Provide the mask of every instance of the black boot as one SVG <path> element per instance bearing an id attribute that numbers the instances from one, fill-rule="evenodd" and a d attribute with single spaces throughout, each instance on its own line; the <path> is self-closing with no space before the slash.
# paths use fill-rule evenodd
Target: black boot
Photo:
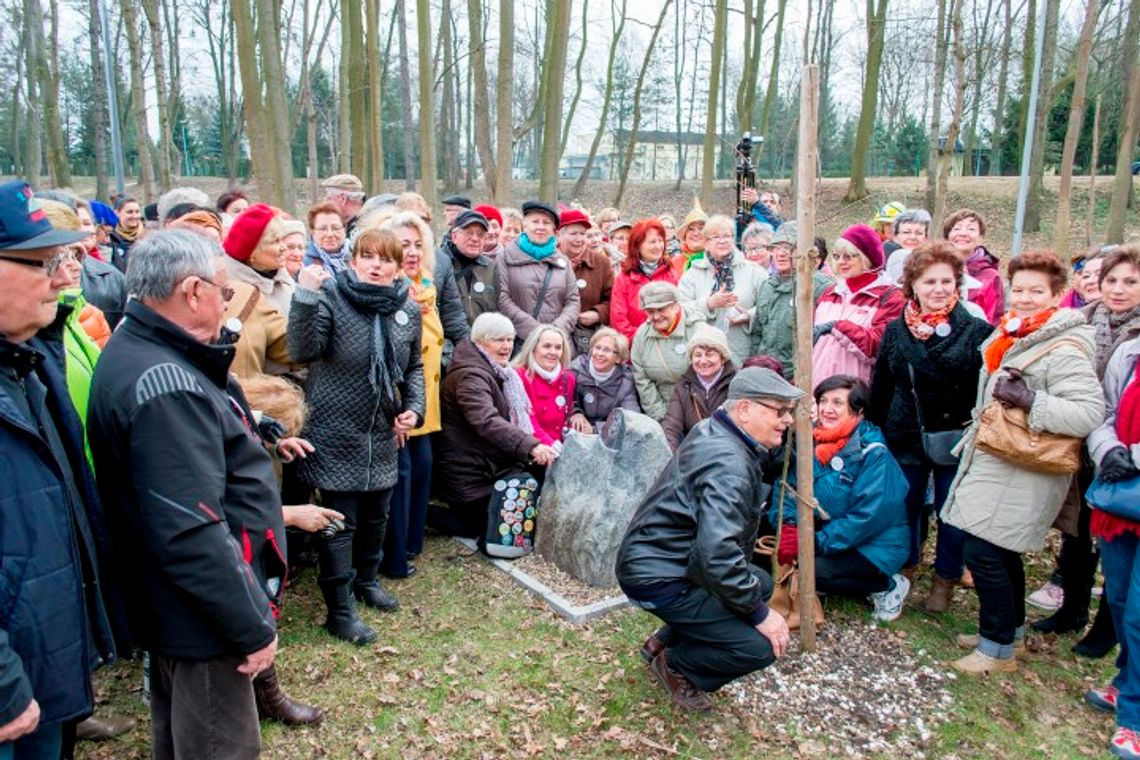
<path id="1" fill-rule="evenodd" d="M 392 612 L 399 609 L 399 603 L 396 597 L 381 586 L 377 580 L 375 578 L 367 581 L 358 581 L 353 584 L 354 597 L 363 604 L 378 610 L 386 612 Z"/>
<path id="2" fill-rule="evenodd" d="M 377 633 L 363 621 L 357 615 L 351 587 L 353 576 L 351 573 L 345 576 L 317 579 L 323 595 L 328 611 L 325 627 L 334 637 L 359 645 L 365 645 L 374 642 L 378 637 Z"/>
<path id="3" fill-rule="evenodd" d="M 1094 659 L 1104 658 L 1116 645 L 1118 641 L 1114 625 L 1106 599 L 1102 596 L 1093 624 L 1087 634 L 1072 648 L 1075 653 L 1081 656 Z"/>
<path id="4" fill-rule="evenodd" d="M 321 708 L 292 700 L 281 690 L 274 665 L 253 679 L 257 709 L 260 720 L 276 721 L 288 725 L 317 725 L 322 721 L 325 713 Z"/>
<path id="5" fill-rule="evenodd" d="M 1031 626 L 1034 630 L 1044 633 L 1050 633 L 1063 634 L 1073 632 L 1082 632 L 1088 623 L 1088 615 L 1070 612 L 1063 607 L 1052 615 L 1044 619 L 1033 622 Z"/>

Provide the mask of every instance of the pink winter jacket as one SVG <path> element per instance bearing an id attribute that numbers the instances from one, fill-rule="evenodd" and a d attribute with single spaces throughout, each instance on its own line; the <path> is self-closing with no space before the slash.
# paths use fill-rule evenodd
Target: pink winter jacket
<path id="1" fill-rule="evenodd" d="M 563 439 L 563 430 L 567 427 L 572 410 L 575 390 L 575 376 L 564 368 L 552 384 L 542 377 L 524 368 L 515 368 L 521 378 L 531 404 L 531 421 L 535 435 L 542 444 L 551 445 Z"/>
<path id="2" fill-rule="evenodd" d="M 969 274 L 981 283 L 979 287 L 970 289 L 967 296 L 969 301 L 976 304 L 985 312 L 986 320 L 996 327 L 1005 311 L 1005 297 L 1004 286 L 998 266 L 999 260 L 980 245 L 966 261 L 966 269 Z"/>
<path id="3" fill-rule="evenodd" d="M 838 374 L 852 375 L 869 383 L 878 348 L 887 325 L 901 314 L 906 302 L 901 291 L 884 273 L 880 272 L 875 276 L 861 275 L 850 279 L 857 283 L 857 290 L 851 292 L 848 280 L 838 280 L 824 291 L 817 303 L 814 322 L 816 327 L 833 321 L 834 326 L 831 331 L 821 336 L 815 344 L 812 355 L 813 388 L 829 377 Z"/>

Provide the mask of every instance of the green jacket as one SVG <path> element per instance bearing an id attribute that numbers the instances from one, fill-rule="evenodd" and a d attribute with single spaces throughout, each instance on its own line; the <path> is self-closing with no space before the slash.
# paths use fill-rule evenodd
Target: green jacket
<path id="1" fill-rule="evenodd" d="M 761 286 L 756 300 L 755 315 L 751 330 L 751 355 L 765 354 L 782 361 L 785 376 L 790 380 L 794 373 L 795 312 L 794 306 L 795 276 L 782 277 L 772 274 Z M 823 291 L 831 284 L 831 280 L 817 270 L 813 276 L 813 302 L 817 302 Z"/>
<path id="2" fill-rule="evenodd" d="M 65 354 L 66 384 L 73 404 L 85 431 L 91 382 L 97 360 L 101 352 L 96 343 L 87 335 L 79 321 L 79 315 L 87 304 L 79 290 L 69 290 L 61 293 L 60 298 L 61 307 L 72 309 L 66 320 L 63 333 Z M 88 460 L 91 452 L 88 448 Z"/>

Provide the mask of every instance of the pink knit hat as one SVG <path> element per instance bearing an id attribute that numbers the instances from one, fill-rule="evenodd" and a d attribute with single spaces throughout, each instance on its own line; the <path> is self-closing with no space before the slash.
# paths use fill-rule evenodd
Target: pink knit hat
<path id="1" fill-rule="evenodd" d="M 837 247 L 842 248 L 848 243 L 858 252 L 864 255 L 870 261 L 872 270 L 881 269 L 884 265 L 884 253 L 880 237 L 876 231 L 866 224 L 857 224 L 849 227 L 843 232 L 837 242 Z"/>

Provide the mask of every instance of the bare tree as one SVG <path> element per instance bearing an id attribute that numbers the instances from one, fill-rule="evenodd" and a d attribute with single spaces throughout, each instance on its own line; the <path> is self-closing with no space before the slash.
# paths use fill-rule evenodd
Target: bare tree
<path id="1" fill-rule="evenodd" d="M 514 130 L 512 100 L 514 84 L 514 0 L 500 0 L 499 29 L 499 47 L 497 73 L 496 126 L 495 204 L 504 205 L 510 203 L 513 162 Z"/>
<path id="2" fill-rule="evenodd" d="M 539 184 L 539 197 L 548 202 L 556 202 L 558 198 L 558 166 L 561 153 L 560 141 L 563 110 L 563 96 L 570 22 L 573 0 L 548 0 L 550 12 L 547 17 L 549 46 L 545 52 L 543 70 L 543 99 L 544 103 L 542 149 Z"/>
<path id="3" fill-rule="evenodd" d="M 601 115 L 585 164 L 578 177 L 571 193 L 572 197 L 580 197 L 591 172 L 599 148 L 608 124 L 614 86 L 614 71 L 618 49 L 627 18 L 627 0 L 621 0 L 620 11 L 611 1 L 611 20 L 616 15 L 617 25 L 614 29 L 608 54 L 605 86 L 603 91 Z"/>
<path id="4" fill-rule="evenodd" d="M 1056 52 L 1059 9 L 1060 4 L 1059 0 L 1049 0 L 1046 15 L 1045 36 L 1042 55 L 1040 91 L 1038 95 L 1035 125 L 1030 162 L 1029 189 L 1023 228 L 1024 232 L 1036 232 L 1041 230 L 1041 223 L 1043 199 L 1043 184 L 1046 138 L 1049 112 L 1053 101 L 1055 92 L 1052 86 L 1054 62 Z"/>
<path id="5" fill-rule="evenodd" d="M 582 73 L 583 63 L 587 48 L 588 14 L 589 0 L 582 0 L 582 18 L 580 46 L 575 65 L 575 90 L 565 116 L 560 138 L 560 142 L 563 152 L 568 141 L 569 132 L 581 95 L 583 83 Z"/>
<path id="6" fill-rule="evenodd" d="M 158 0 L 141 0 L 141 5 L 150 33 L 153 73 L 155 83 L 156 105 L 159 126 L 158 173 L 159 190 L 164 193 L 172 188 L 172 175 L 171 158 L 173 150 L 166 67 L 168 62 L 164 50 L 164 35 L 159 15 Z"/>
<path id="7" fill-rule="evenodd" d="M 779 65 L 782 47 L 785 14 L 788 0 L 778 0 L 778 6 L 768 80 L 767 84 L 758 127 L 759 134 L 766 139 L 773 107 L 778 90 Z"/>
<path id="8" fill-rule="evenodd" d="M 632 123 L 626 149 L 626 155 L 623 163 L 619 186 L 612 206 L 620 208 L 627 182 L 629 173 L 634 157 L 641 117 L 641 104 L 644 81 L 656 47 L 656 43 L 672 0 L 665 0 L 650 37 L 636 83 L 634 93 Z"/>
<path id="9" fill-rule="evenodd" d="M 433 126 L 433 100 L 432 85 L 434 78 L 432 69 L 430 8 L 428 0 L 416 0 L 417 13 L 419 77 L 419 128 L 422 184 L 421 193 L 431 209 L 437 205 L 437 190 L 436 175 L 437 169 L 435 136 Z"/>
<path id="10" fill-rule="evenodd" d="M 1071 190 L 1073 166 L 1086 108 L 1086 89 L 1089 67 L 1089 60 L 1099 7 L 1099 0 L 1086 0 L 1085 13 L 1080 34 L 1076 62 L 1077 68 L 1062 156 L 1060 183 L 1054 233 L 1054 248 L 1062 258 L 1069 259 Z"/>
<path id="11" fill-rule="evenodd" d="M 42 30 L 42 13 L 37 0 L 24 0 L 23 13 L 24 22 L 22 31 L 25 66 L 27 133 L 24 164 L 26 178 L 34 190 L 39 188 L 42 171 L 42 114 L 40 106 L 40 95 L 41 81 L 37 74 L 42 56 L 43 35 Z"/>
<path id="12" fill-rule="evenodd" d="M 1107 224 L 1106 243 L 1123 243 L 1126 210 L 1131 200 L 1133 181 L 1131 171 L 1131 165 L 1140 125 L 1140 66 L 1136 65 L 1138 45 L 1140 41 L 1140 0 L 1130 0 L 1127 24 L 1120 41 L 1121 58 L 1124 68 L 1124 81 L 1127 93 L 1118 126 L 1118 145 L 1114 178 Z"/>
<path id="13" fill-rule="evenodd" d="M 933 218 L 940 224 L 945 215 L 945 207 L 948 194 L 948 182 L 951 169 L 951 164 L 960 132 L 964 106 L 965 93 L 967 86 L 965 70 L 966 53 L 962 39 L 963 27 L 961 11 L 964 0 L 951 0 L 951 6 L 955 84 L 955 99 L 950 123 L 939 166 L 936 202 L 931 210 Z"/>
<path id="14" fill-rule="evenodd" d="M 868 48 L 860 114 L 851 161 L 851 177 L 844 198 L 844 202 L 853 202 L 869 195 L 866 185 L 866 170 L 867 156 L 874 128 L 880 68 L 884 43 L 884 33 L 888 4 L 888 0 L 866 0 L 866 25 Z"/>
<path id="15" fill-rule="evenodd" d="M 104 199 L 109 197 L 109 185 L 107 157 L 108 101 L 107 87 L 97 86 L 92 88 L 92 101 L 94 125 L 92 130 L 96 184 L 95 197 Z M 102 24 L 98 0 L 89 0 L 88 5 L 90 17 L 88 27 L 88 37 L 92 82 L 102 82 L 105 75 L 102 45 Z"/>
<path id="16" fill-rule="evenodd" d="M 947 33 L 949 15 L 946 0 L 938 0 L 935 45 L 935 57 L 931 115 L 930 123 L 925 204 L 933 213 L 937 205 L 937 176 L 940 159 L 939 149 L 941 137 L 941 108 L 949 43 Z M 932 228 L 937 230 L 941 223 L 940 217 L 934 217 Z"/>
<path id="17" fill-rule="evenodd" d="M 365 0 L 365 23 L 367 35 L 368 93 L 368 175 L 371 192 L 378 192 L 382 189 L 383 173 L 382 117 L 381 54 L 379 19 L 379 0 Z"/>
<path id="18" fill-rule="evenodd" d="M 706 117 L 706 130 L 703 147 L 701 188 L 700 195 L 702 204 L 707 208 L 712 208 L 713 183 L 715 168 L 715 148 L 718 135 L 716 125 L 718 97 L 722 73 L 722 63 L 726 42 L 727 12 L 727 0 L 716 0 L 714 22 L 712 49 L 712 67 L 709 83 L 708 105 Z"/>
<path id="19" fill-rule="evenodd" d="M 155 177 L 151 154 L 151 146 L 147 126 L 147 118 L 143 80 L 142 48 L 143 44 L 139 23 L 136 0 L 121 0 L 123 20 L 130 56 L 130 81 L 131 103 L 139 164 L 140 181 L 144 203 L 148 203 L 155 199 Z"/>
<path id="20" fill-rule="evenodd" d="M 483 27 L 483 12 L 481 0 L 468 0 L 469 41 L 473 74 L 474 139 L 483 173 L 483 178 L 490 196 L 495 196 L 495 158 L 492 151 L 491 136 L 489 91 L 486 67 L 486 38 Z"/>
<path id="21" fill-rule="evenodd" d="M 994 125 L 990 142 L 990 157 L 989 174 L 993 176 L 1002 174 L 1002 148 L 1004 133 L 1004 124 L 1011 42 L 1013 21 L 1012 0 L 1002 0 L 1004 12 L 1003 34 L 999 57 L 999 70 L 997 78 L 997 91 L 993 119 Z"/>
<path id="22" fill-rule="evenodd" d="M 744 58 L 742 62 L 742 74 L 737 86 L 735 106 L 737 129 L 742 132 L 750 131 L 754 128 L 755 106 L 757 90 L 757 79 L 759 72 L 762 35 L 761 22 L 764 14 L 765 0 L 757 0 L 757 6 L 754 10 L 753 0 L 744 0 Z"/>

